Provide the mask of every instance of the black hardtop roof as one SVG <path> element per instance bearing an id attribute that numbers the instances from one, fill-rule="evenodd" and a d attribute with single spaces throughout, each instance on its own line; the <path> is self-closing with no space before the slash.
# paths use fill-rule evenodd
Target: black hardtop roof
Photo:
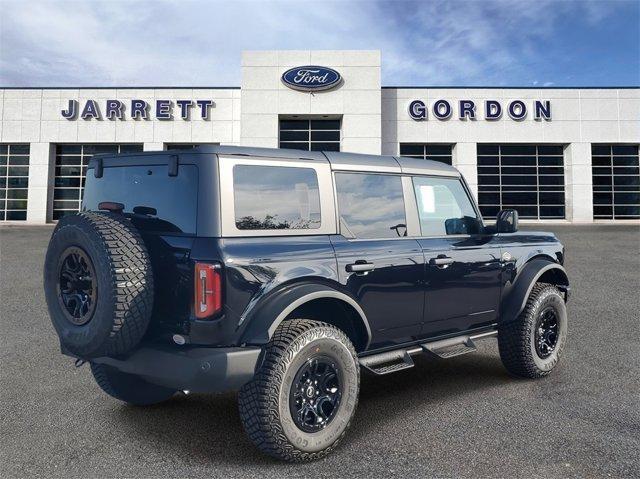
<path id="1" fill-rule="evenodd" d="M 459 172 L 452 166 L 437 161 L 386 155 L 376 155 L 342 152 L 325 152 L 269 148 L 220 145 L 202 145 L 195 148 L 163 151 L 151 151 L 124 153 L 117 155 L 112 154 L 96 155 L 94 158 L 139 157 L 151 157 L 164 155 L 205 154 L 272 158 L 290 160 L 309 160 L 329 163 L 334 170 L 393 172 L 406 172 L 414 174 L 441 174 L 449 176 L 459 176 Z"/>

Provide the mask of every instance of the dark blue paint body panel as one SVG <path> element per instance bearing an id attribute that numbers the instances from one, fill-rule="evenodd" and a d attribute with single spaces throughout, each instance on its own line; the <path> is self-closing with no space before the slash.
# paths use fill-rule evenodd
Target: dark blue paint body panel
<path id="1" fill-rule="evenodd" d="M 336 263 L 332 246 L 327 236 L 301 236 L 297 237 L 282 237 L 227 239 L 220 240 L 220 250 L 224 267 L 227 288 L 225 302 L 228 313 L 234 317 L 241 326 L 244 318 L 251 314 L 260 302 L 285 285 L 297 281 L 319 280 L 334 284 L 337 280 Z"/>
<path id="2" fill-rule="evenodd" d="M 367 316 L 372 331 L 371 348 L 383 347 L 415 340 L 419 335 L 423 318 L 424 290 L 424 257 L 418 242 L 414 239 L 348 240 L 342 236 L 337 235 L 332 237 L 338 265 L 339 282 L 355 297 Z M 360 261 L 372 263 L 375 268 L 371 271 L 360 274 L 347 272 L 346 266 Z"/>
<path id="3" fill-rule="evenodd" d="M 312 281 L 325 283 L 330 287 L 338 287 L 335 255 L 328 236 L 293 236 L 289 237 L 221 238 L 196 238 L 191 255 L 192 261 L 216 262 L 222 265 L 224 290 L 223 313 L 219 317 L 209 320 L 192 320 L 190 335 L 191 342 L 203 344 L 238 345 L 254 313 L 272 296 L 284 291 L 293 284 Z"/>
<path id="4" fill-rule="evenodd" d="M 510 254 L 511 258 L 503 264 L 501 303 L 503 310 L 517 286 L 521 275 L 527 264 L 537 259 L 541 259 L 548 263 L 557 264 L 561 269 L 564 262 L 564 249 L 562 245 L 553 233 L 524 231 L 513 233 L 496 235 L 496 239 L 502 251 Z M 514 318 L 505 316 L 501 320 L 510 320 Z"/>
<path id="5" fill-rule="evenodd" d="M 419 240 L 424 252 L 426 261 L 425 298 L 425 321 L 422 333 L 427 336 L 461 332 L 470 329 L 495 322 L 499 314 L 499 307 L 502 277 L 501 251 L 494 235 L 475 235 L 462 237 L 423 238 Z M 430 264 L 431 260 L 440 256 L 452 258 L 454 262 L 444 267 Z"/>

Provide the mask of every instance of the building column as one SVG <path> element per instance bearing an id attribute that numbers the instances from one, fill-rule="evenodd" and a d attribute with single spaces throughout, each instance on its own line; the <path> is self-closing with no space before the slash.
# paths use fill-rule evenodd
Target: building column
<path id="1" fill-rule="evenodd" d="M 143 151 L 162 151 L 166 148 L 164 148 L 164 143 L 162 142 L 145 142 L 143 145 Z"/>
<path id="2" fill-rule="evenodd" d="M 54 145 L 50 143 L 31 143 L 29 155 L 29 177 L 27 211 L 27 222 L 31 224 L 45 224 L 50 217 L 50 203 L 49 198 L 53 197 L 55 153 Z"/>
<path id="3" fill-rule="evenodd" d="M 453 147 L 452 162 L 453 166 L 458 169 L 463 176 L 477 201 L 478 195 L 477 155 L 477 143 L 458 143 Z"/>
<path id="4" fill-rule="evenodd" d="M 592 170 L 591 153 L 591 143 L 571 143 L 566 147 L 564 152 L 565 172 L 565 191 L 566 219 L 574 223 L 593 223 L 593 217 Z"/>

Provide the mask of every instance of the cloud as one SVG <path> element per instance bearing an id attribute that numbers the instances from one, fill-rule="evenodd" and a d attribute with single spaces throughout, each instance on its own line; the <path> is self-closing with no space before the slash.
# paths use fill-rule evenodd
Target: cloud
<path id="1" fill-rule="evenodd" d="M 238 86 L 240 82 L 240 53 L 246 49 L 381 49 L 383 57 L 383 85 L 446 84 L 530 84 L 534 74 L 540 83 L 557 80 L 539 74 L 553 53 L 546 50 L 561 30 L 559 23 L 573 17 L 586 25 L 594 25 L 633 2 L 552 2 L 548 0 L 507 2 L 451 1 L 424 2 L 392 1 L 381 2 L 345 1 L 208 2 L 204 1 L 42 1 L 1 2 L 0 29 L 0 84 L 7 86 L 110 86 Z"/>

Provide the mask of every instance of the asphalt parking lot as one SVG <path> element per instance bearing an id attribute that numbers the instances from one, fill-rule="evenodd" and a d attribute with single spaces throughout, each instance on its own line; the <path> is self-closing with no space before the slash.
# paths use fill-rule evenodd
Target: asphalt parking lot
<path id="1" fill-rule="evenodd" d="M 0 227 L 0 421 L 0 477 L 313 477 L 571 477 L 640 477 L 640 228 L 636 226 L 547 226 L 564 241 L 573 293 L 569 307 L 569 342 L 562 363 L 550 377 L 535 381 L 514 380 L 502 368 L 495 341 L 484 342 L 479 352 L 447 360 L 419 360 L 415 368 L 382 378 L 363 376 L 359 408 L 345 443 L 325 460 L 303 465 L 282 464 L 261 455 L 243 435 L 234 394 L 181 396 L 159 406 L 143 409 L 124 405 L 103 394 L 92 380 L 88 367 L 74 368 L 71 359 L 60 355 L 55 334 L 47 316 L 42 287 L 42 263 L 51 227 Z"/>

